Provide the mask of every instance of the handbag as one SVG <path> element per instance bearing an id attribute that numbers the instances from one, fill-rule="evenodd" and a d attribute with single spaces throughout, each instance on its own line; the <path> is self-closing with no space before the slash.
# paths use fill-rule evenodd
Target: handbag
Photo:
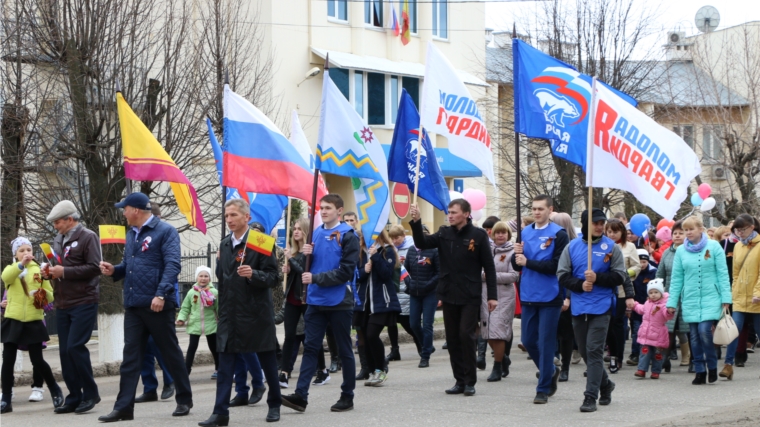
<path id="1" fill-rule="evenodd" d="M 734 321 L 727 308 L 724 308 L 722 315 L 717 324 L 713 336 L 713 343 L 717 345 L 728 345 L 734 341 L 739 335 L 738 329 Z"/>

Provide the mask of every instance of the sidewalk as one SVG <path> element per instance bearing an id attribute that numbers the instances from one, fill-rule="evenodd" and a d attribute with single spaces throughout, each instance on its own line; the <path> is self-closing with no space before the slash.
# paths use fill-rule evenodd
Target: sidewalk
<path id="1" fill-rule="evenodd" d="M 98 341 L 94 335 L 87 345 L 90 352 L 94 376 L 99 377 L 119 375 L 121 361 L 101 363 L 99 362 Z M 57 381 L 63 381 L 61 373 L 58 345 L 52 345 L 42 352 L 45 360 L 50 366 Z M 32 381 L 32 365 L 24 351 L 22 371 L 14 373 L 16 380 L 15 385 L 30 385 Z M 194 361 L 194 366 L 213 364 L 213 359 L 209 350 L 206 340 L 201 338 Z M 442 319 L 443 315 L 441 311 L 436 311 L 436 322 L 434 326 L 434 340 L 441 340 L 445 337 Z M 189 335 L 185 333 L 185 327 L 177 328 L 177 334 L 180 347 L 184 353 L 189 345 Z M 399 343 L 408 343 L 414 341 L 399 325 Z M 284 341 L 285 336 L 283 324 L 276 326 L 277 337 L 281 346 Z M 380 335 L 385 345 L 389 345 L 389 340 L 386 332 Z M 519 337 L 519 319 L 515 319 L 515 334 Z M 326 341 L 323 347 L 327 348 Z"/>

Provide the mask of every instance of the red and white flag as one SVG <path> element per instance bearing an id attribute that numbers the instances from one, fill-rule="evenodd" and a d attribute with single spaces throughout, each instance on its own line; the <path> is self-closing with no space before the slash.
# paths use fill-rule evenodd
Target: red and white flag
<path id="1" fill-rule="evenodd" d="M 694 178 L 701 173 L 700 161 L 695 152 L 677 135 L 661 125 L 602 85 L 595 82 L 592 89 L 592 116 L 589 122 L 589 134 L 586 186 L 618 189 L 630 192 L 640 201 L 667 219 L 673 219 L 687 195 L 687 189 Z"/>

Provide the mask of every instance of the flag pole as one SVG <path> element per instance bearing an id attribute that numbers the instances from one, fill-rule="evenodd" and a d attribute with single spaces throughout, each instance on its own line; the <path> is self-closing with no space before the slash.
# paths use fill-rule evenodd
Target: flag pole
<path id="1" fill-rule="evenodd" d="M 222 192 L 221 196 L 222 206 L 221 234 L 222 240 L 226 235 L 226 223 L 224 213 L 226 201 L 227 187 L 222 184 Z M 224 84 L 229 86 L 229 77 L 228 70 L 225 70 L 225 77 Z M 223 151 L 224 137 L 224 125 L 222 120 L 222 158 L 223 160 L 223 155 L 224 149 Z M 222 164 L 222 168 L 224 167 Z"/>
<path id="2" fill-rule="evenodd" d="M 289 240 L 289 236 L 291 219 L 291 205 L 292 201 L 291 197 L 288 197 L 288 201 L 286 217 L 286 225 L 285 230 L 286 228 L 285 245 L 286 249 L 290 248 Z M 285 289 L 287 285 L 287 274 L 283 274 L 283 289 Z M 286 263 L 288 262 L 286 258 Z"/>
<path id="3" fill-rule="evenodd" d="M 311 206 L 310 215 L 310 222 L 309 233 L 306 241 L 312 244 L 313 232 L 314 227 L 317 198 L 317 192 L 319 176 L 320 171 L 315 164 L 313 181 Z M 305 272 L 309 272 L 311 264 L 311 254 L 306 255 Z M 327 53 L 325 59 L 324 68 L 324 72 L 329 71 L 329 53 Z M 303 287 L 303 294 L 304 298 L 303 301 L 305 301 L 306 291 L 308 285 Z M 323 78 L 328 78 L 330 77 L 323 74 Z"/>
<path id="4" fill-rule="evenodd" d="M 417 143 L 416 164 L 415 173 L 414 188 L 413 203 L 416 207 L 417 203 L 418 193 L 420 170 L 421 154 L 421 141 L 423 136 L 422 117 L 420 114 L 420 123 Z M 422 104 L 423 100 L 420 101 Z"/>
<path id="5" fill-rule="evenodd" d="M 132 189 L 131 180 L 127 177 L 125 172 L 125 186 L 127 194 L 131 194 L 132 193 Z M 122 91 L 120 85 L 119 79 L 117 77 L 115 80 L 115 89 L 116 93 L 121 93 Z M 101 251 L 102 253 L 102 248 Z"/>
<path id="6" fill-rule="evenodd" d="M 595 133 L 594 127 L 596 110 L 596 85 L 597 79 L 595 75 L 592 79 L 591 104 L 588 128 L 589 128 L 587 139 L 587 153 L 586 168 L 588 192 L 587 223 L 587 230 L 588 236 L 584 236 L 587 240 L 587 251 L 588 269 L 592 270 L 592 244 L 593 236 L 592 232 L 593 222 L 592 218 L 593 200 L 593 148 Z"/>
<path id="7" fill-rule="evenodd" d="M 521 203 L 520 180 L 520 135 L 517 129 L 517 103 L 515 100 L 515 124 L 514 122 L 515 130 L 514 134 L 515 148 L 515 189 L 516 211 L 516 243 L 521 243 L 521 226 L 522 222 L 521 217 Z M 513 51 L 513 76 L 517 75 L 517 69 L 516 65 L 519 57 Z M 513 29 L 512 38 L 517 39 L 516 26 L 513 22 Z M 517 81 L 514 76 L 512 81 Z"/>

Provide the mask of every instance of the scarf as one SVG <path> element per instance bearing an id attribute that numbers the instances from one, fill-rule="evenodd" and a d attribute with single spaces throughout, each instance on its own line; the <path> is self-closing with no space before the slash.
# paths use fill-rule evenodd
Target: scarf
<path id="1" fill-rule="evenodd" d="M 708 241 L 708 237 L 706 233 L 702 233 L 701 239 L 698 244 L 694 244 L 689 240 L 687 238 L 684 244 L 686 251 L 693 253 L 698 253 L 702 251 L 706 246 Z"/>
<path id="2" fill-rule="evenodd" d="M 211 307 L 215 300 L 213 293 L 207 288 L 203 289 L 197 284 L 192 287 L 195 291 L 199 292 L 202 305 L 205 307 Z"/>
<path id="3" fill-rule="evenodd" d="M 758 232 L 757 231 L 753 231 L 753 232 L 750 236 L 745 239 L 740 239 L 740 240 L 745 246 L 749 246 L 751 244 L 752 240 L 758 236 Z"/>

